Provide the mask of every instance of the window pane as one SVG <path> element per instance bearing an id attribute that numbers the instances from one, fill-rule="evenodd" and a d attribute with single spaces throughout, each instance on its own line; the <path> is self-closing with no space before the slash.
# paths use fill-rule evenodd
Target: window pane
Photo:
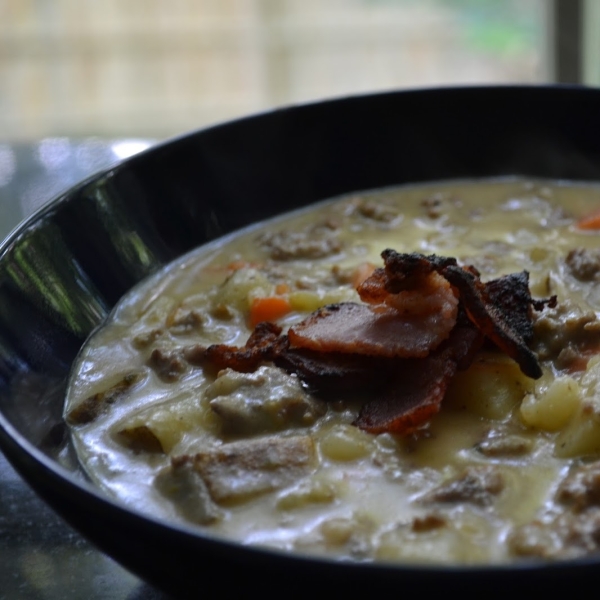
<path id="1" fill-rule="evenodd" d="M 545 55 L 548 1 L 542 0 L 299 0 L 107 0 L 100 2 L 76 0 L 4 0 L 0 5 L 0 128 L 3 139 L 26 139 L 49 135 L 128 135 L 166 137 L 198 126 L 281 105 L 340 95 L 407 87 L 473 83 L 544 81 L 548 69 Z"/>

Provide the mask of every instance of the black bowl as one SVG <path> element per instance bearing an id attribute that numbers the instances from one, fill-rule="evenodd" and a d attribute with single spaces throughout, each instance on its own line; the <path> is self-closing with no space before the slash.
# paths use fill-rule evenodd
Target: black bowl
<path id="1" fill-rule="evenodd" d="M 69 448 L 61 416 L 66 380 L 73 359 L 89 333 L 100 323 L 123 293 L 147 275 L 194 247 L 257 220 L 342 193 L 410 182 L 509 175 L 600 181 L 600 90 L 552 87 L 504 87 L 413 91 L 357 97 L 280 110 L 197 132 L 154 148 L 78 185 L 28 220 L 3 244 L 0 256 L 0 448 L 29 484 L 66 520 L 121 564 L 163 589 L 176 594 L 241 593 L 254 588 L 267 595 L 310 593 L 318 590 L 355 594 L 409 591 L 479 590 L 489 595 L 492 591 L 554 589 L 590 580 L 600 565 L 598 557 L 554 564 L 536 563 L 506 567 L 409 567 L 339 562 L 247 547 L 156 520 L 129 509 L 94 488 L 81 473 Z"/>

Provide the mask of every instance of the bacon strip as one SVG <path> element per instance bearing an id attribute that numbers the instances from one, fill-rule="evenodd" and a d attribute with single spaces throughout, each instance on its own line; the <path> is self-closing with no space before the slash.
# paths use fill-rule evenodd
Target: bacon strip
<path id="1" fill-rule="evenodd" d="M 296 373 L 317 395 L 326 395 L 330 397 L 337 397 L 341 394 L 359 395 L 368 392 L 373 392 L 384 387 L 387 381 L 393 374 L 398 363 L 398 359 L 392 359 L 330 352 L 322 353 L 304 350 L 282 348 L 277 354 L 274 359 L 275 364 L 289 372 Z"/>
<path id="2" fill-rule="evenodd" d="M 291 327 L 288 333 L 291 347 L 312 350 L 318 352 L 335 352 L 387 357 L 424 357 L 448 337 L 455 323 L 452 317 L 441 319 L 439 314 L 433 313 L 416 317 L 410 315 L 403 315 L 398 311 L 384 306 L 374 307 L 364 304 L 343 303 L 324 307 L 315 312 L 302 322 Z"/>
<path id="3" fill-rule="evenodd" d="M 461 312 L 458 322 L 451 335 L 441 348 L 424 359 L 408 359 L 397 363 L 393 380 L 383 394 L 367 402 L 362 408 L 354 424 L 364 430 L 375 434 L 386 432 L 406 434 L 412 433 L 424 425 L 439 411 L 448 386 L 457 369 L 467 369 L 483 342 L 483 335 Z"/>
<path id="4" fill-rule="evenodd" d="M 538 379 L 543 374 L 537 358 L 527 345 L 527 340 L 532 338 L 533 333 L 529 314 L 530 306 L 532 302 L 528 286 L 528 276 L 526 272 L 501 278 L 485 285 L 471 272 L 456 266 L 450 266 L 444 269 L 444 276 L 459 290 L 461 299 L 469 317 L 483 333 L 489 339 L 518 363 L 523 373 L 531 378 Z"/>
<path id="5" fill-rule="evenodd" d="M 386 432 L 408 434 L 412 433 L 430 420 L 439 410 L 448 385 L 456 370 L 456 362 L 447 356 L 447 352 L 440 355 L 435 354 L 419 360 L 407 359 L 400 364 L 396 375 L 386 393 L 365 404 L 354 424 L 364 430 L 375 434 Z"/>
<path id="6" fill-rule="evenodd" d="M 432 255 L 426 256 L 419 253 L 401 254 L 392 249 L 385 249 L 381 255 L 384 261 L 387 276 L 386 289 L 389 293 L 394 294 L 406 289 L 410 289 L 418 285 L 418 279 L 433 272 L 443 273 L 443 269 L 449 266 L 458 265 L 455 258 Z"/>
<path id="7" fill-rule="evenodd" d="M 433 274 L 441 276 L 457 289 L 461 302 L 474 324 L 496 345 L 518 363 L 524 374 L 536 379 L 540 377 L 542 373 L 537 357 L 528 347 L 533 335 L 530 311 L 532 306 L 539 311 L 546 303 L 533 301 L 529 291 L 527 272 L 511 274 L 484 284 L 480 279 L 478 271 L 472 267 L 459 267 L 455 259 L 433 255 L 427 256 L 418 253 L 402 254 L 388 248 L 382 253 L 385 269 L 379 269 L 358 288 L 362 300 L 369 302 L 382 302 L 400 309 L 406 301 L 402 296 L 415 288 L 417 294 L 420 289 L 426 298 L 434 297 L 440 287 L 428 287 Z"/>
<path id="8" fill-rule="evenodd" d="M 206 347 L 199 345 L 189 347 L 184 350 L 184 357 L 190 364 L 200 366 L 207 365 L 218 371 L 225 368 L 230 368 L 239 372 L 246 373 L 255 371 L 261 364 L 272 360 L 280 346 L 287 346 L 287 338 L 280 336 L 282 330 L 278 325 L 267 322 L 258 324 L 243 348 L 222 344 L 217 344 Z"/>

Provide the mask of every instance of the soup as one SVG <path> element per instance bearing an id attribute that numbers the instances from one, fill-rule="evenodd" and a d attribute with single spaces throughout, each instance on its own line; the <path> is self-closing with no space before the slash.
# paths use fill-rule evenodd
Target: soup
<path id="1" fill-rule="evenodd" d="M 72 373 L 65 414 L 80 461 L 93 481 L 128 505 L 161 518 L 186 523 L 243 543 L 362 561 L 470 564 L 570 558 L 596 552 L 600 537 L 600 395 L 599 331 L 600 229 L 592 213 L 600 204 L 600 188 L 561 182 L 498 180 L 450 183 L 370 191 L 333 200 L 243 231 L 186 255 L 131 291 L 84 346 Z"/>

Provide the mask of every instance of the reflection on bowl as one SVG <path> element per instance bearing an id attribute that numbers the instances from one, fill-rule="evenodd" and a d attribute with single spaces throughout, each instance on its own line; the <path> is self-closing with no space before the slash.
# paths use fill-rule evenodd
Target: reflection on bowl
<path id="1" fill-rule="evenodd" d="M 285 569 L 297 590 L 307 591 L 320 587 L 338 591 L 386 591 L 392 586 L 418 585 L 423 590 L 442 590 L 450 585 L 492 585 L 500 588 L 551 585 L 572 576 L 591 577 L 598 564 L 596 558 L 551 565 L 532 564 L 515 567 L 434 568 L 341 563 L 240 546 L 179 526 L 164 524 L 123 506 L 94 489 L 82 475 L 68 443 L 62 415 L 66 376 L 82 343 L 128 289 L 172 259 L 198 245 L 257 220 L 344 193 L 411 182 L 518 174 L 536 177 L 600 180 L 600 140 L 592 133 L 598 130 L 600 91 L 571 88 L 531 88 L 526 87 L 414 91 L 359 97 L 282 110 L 194 133 L 137 155 L 77 186 L 37 213 L 5 242 L 0 259 L 0 445 L 17 470 L 51 506 L 110 555 L 141 576 L 167 590 L 181 594 L 195 589 L 238 592 L 256 584 L 268 592 L 278 591 L 273 572 Z M 235 581 L 225 583 L 210 576 L 224 565 L 236 573 Z"/>

